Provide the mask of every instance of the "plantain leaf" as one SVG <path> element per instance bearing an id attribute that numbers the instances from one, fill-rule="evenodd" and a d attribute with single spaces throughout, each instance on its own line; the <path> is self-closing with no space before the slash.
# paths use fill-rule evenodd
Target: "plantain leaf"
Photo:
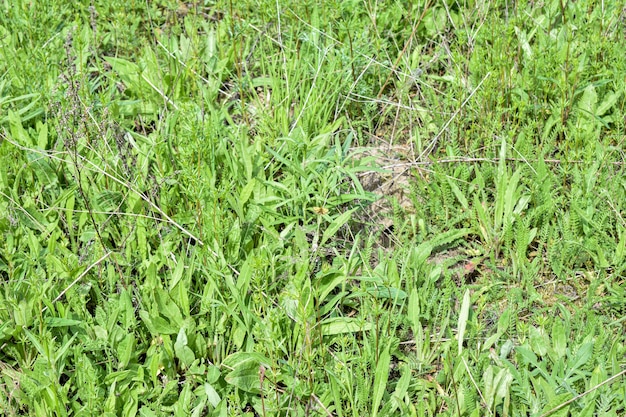
<path id="1" fill-rule="evenodd" d="M 222 365 L 231 370 L 225 377 L 225 381 L 229 384 L 235 386 L 243 391 L 255 394 L 260 394 L 261 374 L 261 367 L 270 368 L 271 364 L 270 360 L 258 353 L 240 352 L 236 352 L 225 359 Z"/>
<path id="2" fill-rule="evenodd" d="M 323 320 L 321 324 L 322 328 L 322 334 L 325 336 L 357 332 L 362 331 L 367 331 L 372 329 L 372 323 L 364 322 L 360 319 L 345 317 L 337 317 Z"/>
<path id="3" fill-rule="evenodd" d="M 387 343 L 382 353 L 380 354 L 376 368 L 374 380 L 373 394 L 372 415 L 374 417 L 378 416 L 378 410 L 379 408 L 388 383 L 390 359 L 390 344 Z"/>

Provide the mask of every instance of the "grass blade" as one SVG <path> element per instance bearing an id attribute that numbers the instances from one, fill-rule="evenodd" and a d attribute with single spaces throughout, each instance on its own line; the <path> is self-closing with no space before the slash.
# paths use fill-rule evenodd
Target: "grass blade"
<path id="1" fill-rule="evenodd" d="M 462 351 L 463 347 L 464 337 L 469 316 L 470 307 L 471 303 L 470 296 L 470 291 L 471 290 L 467 289 L 464 294 L 461 306 L 461 309 L 458 321 L 458 354 L 460 355 Z"/>

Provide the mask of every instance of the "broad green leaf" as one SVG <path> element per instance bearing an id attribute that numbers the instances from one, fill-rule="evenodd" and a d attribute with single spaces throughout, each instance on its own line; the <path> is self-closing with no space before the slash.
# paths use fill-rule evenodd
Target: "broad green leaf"
<path id="1" fill-rule="evenodd" d="M 592 373 L 589 381 L 589 385 L 593 387 L 594 386 L 598 385 L 603 382 L 607 379 L 607 374 L 603 364 L 598 364 L 595 368 Z"/>
<path id="2" fill-rule="evenodd" d="M 514 212 L 515 207 L 518 202 L 518 194 L 519 196 L 518 184 L 520 180 L 522 172 L 522 167 L 519 167 L 508 180 L 505 185 L 504 194 L 504 210 L 502 214 L 503 218 L 500 221 L 500 225 L 506 225 L 512 222 L 512 216 Z M 501 198 L 498 195 L 497 199 Z"/>
<path id="3" fill-rule="evenodd" d="M 367 288 L 366 292 L 372 295 L 378 299 L 386 299 L 399 301 L 403 300 L 407 298 L 407 294 L 403 290 L 395 288 L 384 286 L 373 287 Z"/>
<path id="4" fill-rule="evenodd" d="M 370 202 L 378 200 L 380 197 L 374 193 L 366 192 L 361 193 L 350 193 L 342 194 L 338 196 L 332 197 L 328 199 L 328 206 L 332 207 L 351 202 L 355 200 L 370 201 Z"/>
<path id="5" fill-rule="evenodd" d="M 545 380 L 548 385 L 553 386 L 558 386 L 558 385 L 552 376 L 547 372 L 546 367 L 544 362 L 539 362 L 537 357 L 532 350 L 525 346 L 515 346 L 515 352 L 519 355 L 518 360 L 524 360 L 521 362 L 531 365 L 539 371 Z"/>
<path id="6" fill-rule="evenodd" d="M 566 353 L 567 339 L 565 333 L 565 327 L 559 319 L 555 319 L 553 323 L 552 330 L 552 339 L 553 349 L 556 354 L 556 358 L 560 359 L 564 357 Z"/>
<path id="7" fill-rule="evenodd" d="M 8 118 L 10 126 L 10 130 L 12 139 L 20 145 L 27 148 L 31 148 L 36 145 L 34 141 L 31 137 L 22 126 L 22 122 L 19 115 L 11 110 L 9 110 Z"/>
<path id="8" fill-rule="evenodd" d="M 185 263 L 182 257 L 178 259 L 170 280 L 169 290 L 171 291 L 175 289 L 178 284 L 183 276 L 183 275 L 185 268 Z"/>
<path id="9" fill-rule="evenodd" d="M 271 362 L 262 355 L 256 353 L 238 352 L 226 358 L 221 366 L 231 370 L 225 377 L 225 381 L 229 384 L 234 386 L 246 392 L 256 394 L 260 393 L 260 374 L 262 366 L 267 369 L 271 367 Z"/>
<path id="10" fill-rule="evenodd" d="M 413 288 L 409 297 L 408 308 L 407 312 L 410 320 L 413 327 L 413 330 L 415 333 L 417 328 L 421 328 L 420 315 L 421 312 L 420 307 L 420 301 L 418 293 L 416 288 Z"/>
<path id="11" fill-rule="evenodd" d="M 195 356 L 193 352 L 188 346 L 188 339 L 184 328 L 181 328 L 178 333 L 176 341 L 174 345 L 175 354 L 178 359 L 187 367 L 191 365 L 195 359 Z"/>
<path id="12" fill-rule="evenodd" d="M 531 60 L 533 57 L 533 52 L 528 40 L 529 38 L 527 35 L 526 31 L 521 29 L 516 25 L 514 28 L 516 35 L 518 39 L 518 42 L 521 47 L 524 54 L 524 59 Z"/>
<path id="13" fill-rule="evenodd" d="M 123 417 L 136 417 L 138 408 L 137 392 L 137 388 L 126 394 L 124 399 L 124 403 L 121 415 Z"/>
<path id="14" fill-rule="evenodd" d="M 74 333 L 70 339 L 68 340 L 59 348 L 54 352 L 54 363 L 62 363 L 65 356 L 72 345 L 72 344 L 77 337 L 78 337 L 78 333 Z"/>
<path id="15" fill-rule="evenodd" d="M 139 221 L 135 230 L 137 246 L 140 255 L 142 259 L 146 259 L 148 256 L 147 235 L 147 231 L 142 221 Z"/>
<path id="16" fill-rule="evenodd" d="M 235 352 L 224 359 L 222 363 L 222 368 L 233 369 L 243 365 L 250 362 L 254 362 L 258 365 L 262 365 L 266 367 L 266 368 L 270 368 L 272 363 L 268 358 L 263 355 L 259 353 L 253 352 Z"/>
<path id="17" fill-rule="evenodd" d="M 544 331 L 533 326 L 530 326 L 529 331 L 529 337 L 530 345 L 533 351 L 539 356 L 544 357 L 548 353 L 549 347 L 549 341 L 547 336 Z"/>
<path id="18" fill-rule="evenodd" d="M 494 368 L 490 364 L 487 368 L 483 374 L 484 396 L 488 410 L 491 412 L 491 410 L 495 401 L 495 397 L 494 393 L 495 389 L 494 378 Z"/>
<path id="19" fill-rule="evenodd" d="M 324 301 L 326 298 L 338 285 L 346 282 L 348 278 L 340 272 L 336 270 L 332 270 L 327 272 L 318 279 L 316 286 L 319 292 L 319 300 Z"/>
<path id="20" fill-rule="evenodd" d="M 121 78 L 131 87 L 138 88 L 139 84 L 139 76 L 141 72 L 137 64 L 131 62 L 127 60 L 121 58 L 111 57 L 105 57 L 105 59 L 111 66 L 114 71 L 118 73 Z"/>
<path id="21" fill-rule="evenodd" d="M 37 145 L 40 150 L 43 150 L 47 149 L 48 145 L 48 125 L 45 123 L 37 122 L 37 130 L 38 134 Z"/>
<path id="22" fill-rule="evenodd" d="M 267 146 L 266 145 L 265 150 L 274 156 L 273 157 L 282 163 L 294 173 L 302 178 L 307 178 L 307 173 L 303 170 L 301 166 L 293 161 L 286 158 L 275 150 Z M 272 183 L 276 185 L 273 181 Z"/>
<path id="23" fill-rule="evenodd" d="M 177 327 L 171 324 L 161 317 L 152 317 L 148 312 L 144 310 L 140 310 L 139 315 L 150 331 L 154 337 L 161 334 L 176 334 L 180 327 Z"/>
<path id="24" fill-rule="evenodd" d="M 411 368 L 406 365 L 400 365 L 400 372 L 401 376 L 397 383 L 393 396 L 395 397 L 396 401 L 403 401 L 407 394 L 412 377 Z M 397 406 L 393 406 L 390 412 L 394 412 L 397 408 Z"/>
<path id="25" fill-rule="evenodd" d="M 589 115 L 595 115 L 595 111 L 598 97 L 595 88 L 593 84 L 590 84 L 583 92 L 582 96 L 577 103 L 577 107 L 582 110 Z"/>
<path id="26" fill-rule="evenodd" d="M 30 102 L 26 106 L 20 105 L 17 114 L 21 119 L 23 121 L 27 121 L 37 116 L 42 113 L 41 107 L 30 114 L 25 114 L 34 107 L 41 98 L 41 93 L 31 93 L 15 97 L 8 96 L 0 97 L 0 107 L 8 104 L 26 100 L 31 98 L 35 98 Z M 6 123 L 9 119 L 11 111 L 9 111 L 9 115 L 0 118 L 0 124 Z M 3 86 L 0 82 L 0 92 Z"/>
<path id="27" fill-rule="evenodd" d="M 128 329 L 132 328 L 136 324 L 136 320 L 135 309 L 132 302 L 131 296 L 128 290 L 124 289 L 120 292 L 119 301 L 119 306 L 120 316 L 119 320 L 121 324 L 124 329 Z"/>
<path id="28" fill-rule="evenodd" d="M 320 246 L 323 246 L 330 238 L 334 236 L 341 227 L 349 221 L 352 215 L 357 209 L 357 208 L 346 211 L 335 218 L 324 232 L 322 238 L 320 242 Z"/>
<path id="29" fill-rule="evenodd" d="M 213 407 L 217 407 L 217 406 L 221 400 L 221 398 L 219 394 L 216 390 L 211 384 L 207 382 L 203 386 L 206 395 L 209 402 Z"/>
<path id="30" fill-rule="evenodd" d="M 174 333 L 177 333 L 179 328 L 183 326 L 184 319 L 180 310 L 177 305 L 173 302 L 168 292 L 164 290 L 159 288 L 156 292 L 156 298 L 158 311 L 162 316 L 166 317 L 171 324 L 177 326 Z"/>
<path id="31" fill-rule="evenodd" d="M 510 387 L 513 380 L 513 377 L 507 368 L 500 368 L 494 376 L 494 371 L 495 367 L 490 365 L 485 372 L 483 376 L 484 383 L 485 385 L 484 394 L 489 410 L 493 410 L 507 398 L 510 396 Z"/>
<path id="32" fill-rule="evenodd" d="M 96 200 L 97 208 L 102 211 L 109 212 L 120 211 L 122 208 L 122 204 L 124 200 L 124 197 L 122 193 L 116 191 L 104 190 L 97 195 Z"/>
<path id="33" fill-rule="evenodd" d="M 466 197 L 465 196 L 456 183 L 452 178 L 446 176 L 447 183 L 450 185 L 452 191 L 463 208 L 463 209 L 468 210 L 469 208 L 469 204 Z"/>
<path id="34" fill-rule="evenodd" d="M 372 411 L 372 416 L 375 417 L 378 415 L 380 405 L 387 386 L 388 381 L 390 360 L 391 359 L 390 352 L 390 344 L 386 343 L 385 347 L 379 356 L 375 371 L 373 392 Z"/>
<path id="35" fill-rule="evenodd" d="M 401 282 L 400 275 L 398 271 L 398 266 L 395 260 L 393 258 L 384 263 L 386 280 L 393 287 L 399 287 L 402 285 Z"/>
<path id="36" fill-rule="evenodd" d="M 474 208 L 477 217 L 479 221 L 479 226 L 478 227 L 482 238 L 484 242 L 491 243 L 494 236 L 494 226 L 492 222 L 487 213 L 486 207 L 479 199 L 478 195 L 476 193 L 474 196 Z"/>
<path id="37" fill-rule="evenodd" d="M 104 377 L 104 383 L 110 386 L 115 383 L 121 383 L 133 377 L 133 376 L 137 372 L 133 370 L 124 370 L 112 372 L 108 374 Z"/>
<path id="38" fill-rule="evenodd" d="M 28 330 L 29 329 L 24 328 L 23 330 L 26 335 L 36 349 L 39 353 L 41 355 L 45 358 L 47 358 L 49 353 L 44 347 L 43 345 L 35 335 Z"/>
<path id="39" fill-rule="evenodd" d="M 496 401 L 493 405 L 499 405 L 506 398 L 511 396 L 510 390 L 511 384 L 513 380 L 513 377 L 509 371 L 505 368 L 500 369 L 494 380 L 495 392 L 495 397 Z"/>
<path id="40" fill-rule="evenodd" d="M 122 370 L 127 367 L 129 363 L 134 351 L 135 351 L 136 343 L 135 337 L 132 333 L 128 333 L 121 342 L 117 345 L 118 365 L 118 369 Z"/>
<path id="41" fill-rule="evenodd" d="M 152 410 L 147 406 L 143 405 L 139 410 L 139 415 L 142 417 L 157 417 L 157 416 L 156 412 Z"/>
<path id="42" fill-rule="evenodd" d="M 323 320 L 321 323 L 322 335 L 326 336 L 349 333 L 364 331 L 368 331 L 373 328 L 372 323 L 365 322 L 361 319 L 345 317 L 337 317 Z"/>
<path id="43" fill-rule="evenodd" d="M 603 100 L 598 106 L 595 111 L 595 115 L 599 117 L 605 115 L 618 101 L 621 97 L 624 92 L 620 91 L 618 92 L 611 92 L 606 95 Z"/>
<path id="44" fill-rule="evenodd" d="M 157 333 L 167 335 L 176 334 L 178 329 L 176 325 L 170 322 L 164 318 L 160 316 L 152 317 L 152 322 Z"/>
<path id="45" fill-rule="evenodd" d="M 40 182 L 47 187 L 56 185 L 58 181 L 58 176 L 53 167 L 51 162 L 43 155 L 39 153 L 35 152 L 27 151 L 26 156 L 30 164 L 30 166 Z"/>
<path id="46" fill-rule="evenodd" d="M 239 204 L 242 211 L 245 205 L 249 199 L 254 189 L 254 188 L 257 184 L 257 180 L 255 178 L 251 178 L 242 190 L 239 197 Z"/>
<path id="47" fill-rule="evenodd" d="M 509 183 L 509 177 L 506 164 L 506 156 L 507 144 L 504 137 L 501 142 L 501 147 L 499 155 L 499 161 L 496 181 L 496 186 L 495 205 L 494 212 L 493 229 L 495 233 L 499 233 L 503 223 L 505 208 L 507 190 L 507 186 Z"/>
<path id="48" fill-rule="evenodd" d="M 507 330 L 510 324 L 511 309 L 507 307 L 502 313 L 499 319 L 496 333 L 488 337 L 483 345 L 482 350 L 486 351 L 490 349 L 500 338 Z"/>
<path id="49" fill-rule="evenodd" d="M 258 363 L 252 362 L 247 362 L 240 365 L 226 375 L 225 380 L 228 384 L 232 385 L 246 392 L 256 394 L 260 394 L 260 367 Z"/>
<path id="50" fill-rule="evenodd" d="M 502 334 L 507 331 L 510 325 L 511 309 L 512 308 L 507 308 L 502 312 L 498 321 L 497 330 L 498 333 Z"/>
<path id="51" fill-rule="evenodd" d="M 63 327 L 76 326 L 80 326 L 85 322 L 78 320 L 56 317 L 49 317 L 45 319 L 45 323 L 47 327 Z"/>
<path id="52" fill-rule="evenodd" d="M 591 358 L 593 354 L 593 347 L 594 343 L 591 341 L 582 344 L 578 349 L 575 356 L 568 361 L 568 371 L 572 372 L 584 366 Z"/>
<path id="53" fill-rule="evenodd" d="M 593 393 L 589 395 L 585 396 L 583 400 L 586 404 L 583 408 L 577 415 L 577 417 L 592 417 L 597 415 L 596 412 L 597 405 L 596 402 L 597 398 L 597 394 Z"/>

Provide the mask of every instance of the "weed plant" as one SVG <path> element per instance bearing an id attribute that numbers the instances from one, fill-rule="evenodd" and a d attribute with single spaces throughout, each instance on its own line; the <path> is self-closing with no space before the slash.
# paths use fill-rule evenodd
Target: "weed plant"
<path id="1" fill-rule="evenodd" d="M 565 1 L 346 1 L 312 2 L 250 1 L 4 1 L 0 6 L 0 259 L 0 407 L 5 415 L 70 416 L 230 416 L 616 416 L 625 414 L 624 339 L 626 241 L 624 160 L 625 10 L 621 2 Z"/>

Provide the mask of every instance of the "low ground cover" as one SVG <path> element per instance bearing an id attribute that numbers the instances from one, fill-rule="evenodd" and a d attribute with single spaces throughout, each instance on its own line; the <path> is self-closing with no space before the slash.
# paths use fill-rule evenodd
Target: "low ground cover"
<path id="1" fill-rule="evenodd" d="M 8 415 L 212 415 L 617 416 L 626 413 L 624 373 L 624 280 L 626 244 L 624 157 L 625 10 L 619 2 L 343 1 L 315 2 L 237 1 L 95 1 L 87 2 L 6 2 L 0 5 L 0 273 L 0 407 Z"/>

